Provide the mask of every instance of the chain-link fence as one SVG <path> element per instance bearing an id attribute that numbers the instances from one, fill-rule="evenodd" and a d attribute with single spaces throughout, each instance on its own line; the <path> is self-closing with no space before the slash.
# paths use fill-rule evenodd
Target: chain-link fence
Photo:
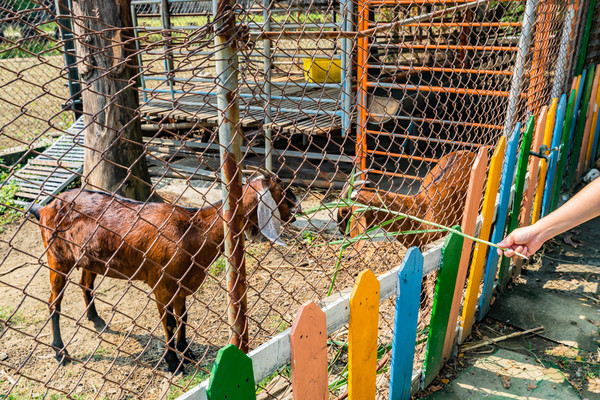
<path id="1" fill-rule="evenodd" d="M 546 103 L 554 85 L 561 93 L 572 54 L 569 32 L 576 32 L 577 10 L 566 1 L 513 1 L 329 0 L 209 2 L 205 1 L 157 0 L 53 2 L 16 0 L 0 6 L 0 138 L 4 146 L 29 145 L 16 166 L 5 166 L 0 195 L 3 229 L 0 235 L 0 318 L 1 322 L 0 389 L 6 398 L 172 399 L 209 377 L 217 350 L 231 341 L 244 349 L 255 348 L 289 327 L 299 306 L 351 287 L 358 273 L 368 267 L 377 275 L 399 265 L 408 246 L 431 247 L 445 234 L 413 219 L 394 219 L 389 210 L 447 226 L 461 223 L 471 164 L 481 146 L 493 147 L 502 134 Z M 344 327 L 327 339 L 331 398 L 347 397 L 348 332 Z M 386 398 L 394 311 L 391 299 L 380 304 L 378 347 L 378 398 Z M 415 367 L 422 367 L 435 285 L 435 272 L 423 278 Z M 290 364 L 258 384 L 258 398 L 287 398 L 291 393 Z M 47 152 L 37 149 L 44 136 L 62 136 Z M 19 215 L 21 209 L 30 209 L 29 218 Z M 82 99 L 82 111 L 71 112 Z"/>

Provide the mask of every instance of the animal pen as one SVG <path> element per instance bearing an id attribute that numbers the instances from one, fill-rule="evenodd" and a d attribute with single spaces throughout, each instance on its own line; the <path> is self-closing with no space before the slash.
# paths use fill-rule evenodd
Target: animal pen
<path id="1" fill-rule="evenodd" d="M 458 344 L 468 341 L 473 324 L 485 317 L 492 301 L 519 272 L 523 262 L 502 259 L 482 241 L 498 242 L 506 233 L 555 209 L 561 189 L 569 191 L 600 155 L 598 114 L 600 69 L 591 65 L 598 40 L 594 0 L 368 0 L 220 1 L 142 0 L 94 2 L 90 0 L 11 0 L 0 6 L 0 142 L 5 149 L 0 197 L 2 217 L 0 277 L 0 392 L 6 398 L 280 399 L 407 398 L 432 383 Z"/>

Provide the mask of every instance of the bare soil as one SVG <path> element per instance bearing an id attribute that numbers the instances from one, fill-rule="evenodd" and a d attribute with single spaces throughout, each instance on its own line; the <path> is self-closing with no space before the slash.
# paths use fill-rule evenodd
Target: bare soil
<path id="1" fill-rule="evenodd" d="M 65 129 L 72 123 L 72 113 L 62 111 L 62 106 L 69 98 L 66 78 L 64 76 L 64 58 L 60 56 L 41 56 L 37 58 L 13 58 L 0 60 L 0 116 L 0 150 L 8 149 L 33 142 L 46 137 L 51 133 Z"/>
<path id="2" fill-rule="evenodd" d="M 226 289 L 224 263 L 218 262 L 211 266 L 207 280 L 195 295 L 188 298 L 189 321 L 187 335 L 197 359 L 196 363 L 187 365 L 185 376 L 173 376 L 167 372 L 163 361 L 164 335 L 150 288 L 141 282 L 98 277 L 95 290 L 98 312 L 107 322 L 108 328 L 99 334 L 86 318 L 82 292 L 79 286 L 80 270 L 73 270 L 63 296 L 61 324 L 62 337 L 73 361 L 65 366 L 58 366 L 50 344 L 52 340 L 47 301 L 49 296 L 48 272 L 38 226 L 31 219 L 22 219 L 5 227 L 0 236 L 0 328 L 0 392 L 15 399 L 61 398 L 70 397 L 81 399 L 149 399 L 172 398 L 203 380 L 209 373 L 218 349 L 228 342 Z M 256 347 L 290 326 L 299 306 L 309 300 L 318 301 L 326 296 L 336 270 L 337 246 L 327 246 L 333 235 L 309 226 L 301 229 L 290 227 L 285 231 L 284 239 L 290 246 L 285 248 L 264 243 L 248 243 L 247 250 L 249 328 L 252 348 Z M 358 273 L 368 267 L 378 274 L 398 266 L 406 250 L 396 242 L 369 244 L 359 251 L 345 254 L 335 279 L 334 292 L 351 286 Z M 391 343 L 391 326 L 393 319 L 393 302 L 382 304 L 380 342 L 384 345 Z M 305 198 L 307 208 L 324 198 L 312 195 Z M 346 334 L 342 331 L 330 339 L 346 341 Z M 346 360 L 342 354 L 339 372 L 343 371 Z"/>

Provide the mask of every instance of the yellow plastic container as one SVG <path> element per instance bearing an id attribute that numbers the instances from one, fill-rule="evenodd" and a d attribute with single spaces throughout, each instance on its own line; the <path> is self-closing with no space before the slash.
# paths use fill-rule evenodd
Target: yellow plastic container
<path id="1" fill-rule="evenodd" d="M 303 61 L 303 66 L 305 78 L 307 82 L 316 83 L 337 83 L 341 82 L 341 69 L 340 60 L 336 59 L 306 58 Z"/>

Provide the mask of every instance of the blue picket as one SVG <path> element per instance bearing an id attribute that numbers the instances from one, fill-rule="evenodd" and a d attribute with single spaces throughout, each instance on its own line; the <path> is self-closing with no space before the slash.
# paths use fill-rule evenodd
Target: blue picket
<path id="1" fill-rule="evenodd" d="M 563 94 L 558 105 L 557 110 L 551 145 L 551 149 L 557 149 L 550 151 L 547 174 L 544 192 L 542 209 L 540 218 L 548 214 L 550 210 L 551 199 L 554 185 L 559 151 L 559 147 L 561 142 L 562 132 L 566 112 L 567 98 L 566 94 Z"/>
<path id="2" fill-rule="evenodd" d="M 599 114 L 594 133 L 594 138 L 593 145 L 590 162 L 592 167 L 594 167 L 599 156 L 598 154 L 600 137 L 600 114 Z M 598 107 L 598 105 L 595 106 Z"/>
<path id="3" fill-rule="evenodd" d="M 515 171 L 515 166 L 517 158 L 517 151 L 520 137 L 521 123 L 519 122 L 516 126 L 511 138 L 509 140 L 503 166 L 503 172 L 500 184 L 499 197 L 499 203 L 496 220 L 493 233 L 491 239 L 491 243 L 496 243 L 503 239 L 504 232 L 507 218 L 512 184 Z M 486 315 L 489 309 L 494 284 L 496 276 L 499 257 L 494 248 L 488 255 L 485 274 L 483 291 L 479 301 L 479 313 L 477 319 L 479 322 Z"/>
<path id="4" fill-rule="evenodd" d="M 417 247 L 411 247 L 403 259 L 399 273 L 397 291 L 391 363 L 389 398 L 395 400 L 404 399 L 408 400 L 411 396 L 411 385 L 416 338 L 423 268 L 423 256 Z"/>

